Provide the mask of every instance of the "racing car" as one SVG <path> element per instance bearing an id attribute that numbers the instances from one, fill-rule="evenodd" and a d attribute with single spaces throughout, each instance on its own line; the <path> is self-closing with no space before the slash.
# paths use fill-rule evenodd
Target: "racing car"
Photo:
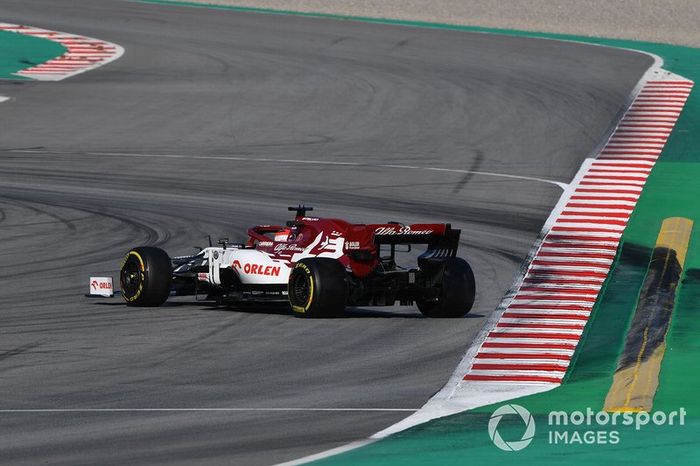
<path id="1" fill-rule="evenodd" d="M 456 255 L 461 231 L 446 224 L 355 224 L 339 219 L 308 216 L 312 208 L 301 205 L 287 209 L 296 213 L 295 218 L 284 225 L 260 225 L 249 228 L 247 241 L 243 244 L 233 244 L 224 239 L 214 246 L 210 243 L 192 255 L 171 257 L 162 249 L 149 246 L 136 247 L 128 252 L 121 263 L 120 274 L 121 293 L 127 305 L 149 307 L 162 305 L 171 295 L 194 295 L 198 300 L 227 305 L 246 303 L 288 302 L 294 315 L 309 318 L 340 316 L 348 306 L 382 306 L 415 304 L 424 315 L 430 317 L 462 317 L 472 309 L 475 296 L 474 275 L 468 263 Z M 396 264 L 397 252 L 410 252 L 413 245 L 426 245 L 426 250 L 417 257 L 417 267 L 405 268 Z"/>

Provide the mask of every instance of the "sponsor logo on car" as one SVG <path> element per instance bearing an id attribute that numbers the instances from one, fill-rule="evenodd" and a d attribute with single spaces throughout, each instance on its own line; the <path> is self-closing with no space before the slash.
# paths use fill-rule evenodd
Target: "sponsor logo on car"
<path id="1" fill-rule="evenodd" d="M 380 227 L 375 230 L 375 235 L 424 235 L 431 234 L 435 231 L 431 230 L 412 230 L 410 225 L 405 226 L 397 225 L 398 226 L 386 227 Z"/>
<path id="2" fill-rule="evenodd" d="M 274 248 L 274 252 L 291 251 L 297 252 L 302 251 L 305 249 L 294 244 L 276 244 Z"/>
<path id="3" fill-rule="evenodd" d="M 112 277 L 90 277 L 89 282 L 90 295 L 100 296 L 107 297 L 111 297 L 114 295 L 112 281 Z"/>
<path id="4" fill-rule="evenodd" d="M 242 272 L 246 274 L 253 275 L 274 276 L 275 277 L 279 276 L 281 270 L 281 266 L 275 266 L 250 263 L 241 264 L 239 260 L 234 260 L 232 266 Z"/>
<path id="5" fill-rule="evenodd" d="M 110 282 L 102 281 L 98 282 L 97 280 L 92 280 L 91 285 L 91 287 L 95 290 L 101 289 L 103 290 L 108 289 L 106 290 L 111 290 L 112 288 L 112 283 Z"/>

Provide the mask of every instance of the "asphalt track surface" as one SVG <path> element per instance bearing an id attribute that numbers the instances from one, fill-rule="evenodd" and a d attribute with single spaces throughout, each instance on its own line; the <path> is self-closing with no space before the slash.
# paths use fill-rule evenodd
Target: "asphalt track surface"
<path id="1" fill-rule="evenodd" d="M 0 82 L 0 93 L 15 99 L 0 105 L 0 409 L 111 408 L 331 408 L 327 411 L 244 411 L 0 413 L 0 454 L 3 464 L 186 464 L 197 463 L 257 465 L 293 459 L 370 435 L 410 414 L 384 409 L 417 409 L 445 382 L 476 332 L 507 290 L 562 189 L 541 181 L 424 169 L 439 168 L 507 174 L 566 182 L 608 133 L 651 59 L 638 53 L 569 43 L 298 17 L 253 14 L 108 1 L 3 0 L 1 20 L 99 37 L 122 45 L 127 53 L 115 63 L 60 83 Z M 125 308 L 118 300 L 83 299 L 88 274 L 116 274 L 119 261 L 131 245 L 154 244 L 178 255 L 206 242 L 206 236 L 239 238 L 251 223 L 279 223 L 287 218 L 286 206 L 301 202 L 314 205 L 318 215 L 344 217 L 356 221 L 446 221 L 463 230 L 461 255 L 470 261 L 477 275 L 478 299 L 468 319 L 426 320 L 413 308 L 358 309 L 342 320 L 300 320 L 279 309 L 230 310 L 179 301 L 150 310 Z M 294 161 L 350 162 L 357 166 L 299 163 Z M 376 408 L 380 411 L 340 411 L 336 408 Z M 395 164 L 421 167 L 409 169 L 382 167 Z"/>

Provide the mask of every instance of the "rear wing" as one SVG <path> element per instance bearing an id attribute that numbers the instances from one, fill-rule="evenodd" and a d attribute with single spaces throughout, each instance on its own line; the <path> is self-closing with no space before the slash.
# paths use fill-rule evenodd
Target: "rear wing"
<path id="1" fill-rule="evenodd" d="M 387 244 L 391 245 L 402 244 L 428 244 L 428 252 L 433 251 L 437 253 L 442 257 L 454 257 L 456 254 L 461 234 L 461 230 L 457 229 L 452 229 L 450 224 L 413 224 L 409 225 L 395 224 L 388 224 L 384 225 L 371 225 L 375 227 L 374 234 L 374 244 L 378 245 Z"/>

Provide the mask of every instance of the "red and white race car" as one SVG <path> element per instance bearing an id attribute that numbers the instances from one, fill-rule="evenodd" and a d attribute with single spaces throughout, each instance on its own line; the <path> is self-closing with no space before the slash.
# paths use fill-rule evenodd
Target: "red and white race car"
<path id="1" fill-rule="evenodd" d="M 195 255 L 170 258 L 166 252 L 156 247 L 137 247 L 127 253 L 121 265 L 120 277 L 121 293 L 127 304 L 133 306 L 160 306 L 172 295 L 196 295 L 219 304 L 232 304 L 244 302 L 289 302 L 294 315 L 302 317 L 325 317 L 341 315 L 347 306 L 382 306 L 395 304 L 410 305 L 414 303 L 424 315 L 432 317 L 461 317 L 471 310 L 475 295 L 475 284 L 472 270 L 466 261 L 456 256 L 461 231 L 446 224 L 354 224 L 338 219 L 325 219 L 307 216 L 310 207 L 289 207 L 297 215 L 284 226 L 262 225 L 249 228 L 247 244 L 229 244 L 222 239 L 217 246 L 205 247 Z M 409 252 L 413 244 L 424 244 L 428 247 L 417 259 L 417 267 L 403 268 L 396 264 L 396 252 Z"/>

